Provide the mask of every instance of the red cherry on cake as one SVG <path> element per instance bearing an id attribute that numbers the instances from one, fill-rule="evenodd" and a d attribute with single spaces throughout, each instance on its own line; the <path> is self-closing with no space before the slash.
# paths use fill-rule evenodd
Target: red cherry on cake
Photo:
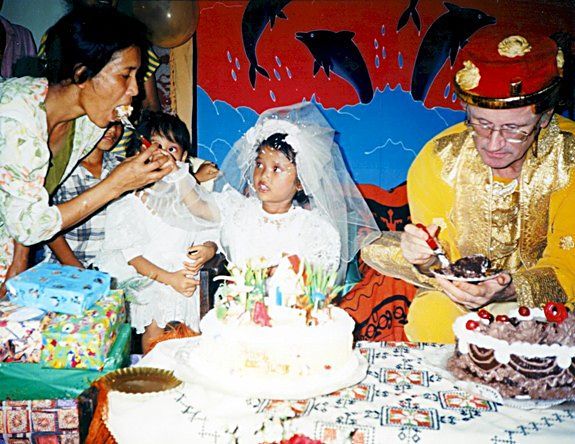
<path id="1" fill-rule="evenodd" d="M 466 328 L 469 330 L 474 330 L 479 327 L 479 322 L 471 319 L 466 322 Z"/>
<path id="2" fill-rule="evenodd" d="M 554 302 L 550 301 L 545 304 L 544 309 L 544 313 L 548 321 L 551 322 L 561 323 L 567 318 L 568 314 L 566 307 L 562 303 Z"/>
<path id="3" fill-rule="evenodd" d="M 506 315 L 497 315 L 495 318 L 496 322 L 509 322 L 510 320 L 508 316 Z"/>
<path id="4" fill-rule="evenodd" d="M 530 314 L 530 310 L 528 307 L 524 306 L 520 306 L 518 310 L 519 315 L 523 316 L 524 317 L 528 317 Z"/>
<path id="5" fill-rule="evenodd" d="M 483 319 L 487 320 L 490 324 L 492 322 L 494 318 L 492 314 L 488 311 L 484 309 L 480 309 L 477 313 L 480 318 Z"/>

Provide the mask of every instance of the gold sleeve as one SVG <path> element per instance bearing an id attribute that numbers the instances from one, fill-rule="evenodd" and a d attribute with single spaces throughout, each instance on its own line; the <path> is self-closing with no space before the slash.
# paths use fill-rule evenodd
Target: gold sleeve
<path id="1" fill-rule="evenodd" d="M 400 279 L 420 287 L 431 288 L 435 288 L 431 284 L 432 279 L 419 272 L 416 268 L 403 257 L 400 245 L 401 232 L 384 232 L 380 238 L 366 247 L 362 248 L 361 253 L 362 260 L 369 266 L 382 274 Z"/>

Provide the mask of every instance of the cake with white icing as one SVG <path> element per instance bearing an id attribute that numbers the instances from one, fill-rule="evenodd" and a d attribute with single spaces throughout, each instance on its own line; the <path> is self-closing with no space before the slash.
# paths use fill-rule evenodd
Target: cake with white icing
<path id="1" fill-rule="evenodd" d="M 512 311 L 507 315 L 494 316 L 486 310 L 481 310 L 459 317 L 455 322 L 453 328 L 456 339 L 456 351 L 448 362 L 448 369 L 459 379 L 471 381 L 495 388 L 504 398 L 557 399 L 575 398 L 575 316 L 560 303 L 548 302 L 543 309 L 522 307 Z"/>
<path id="2" fill-rule="evenodd" d="M 300 264 L 298 259 L 285 259 L 276 269 L 273 277 L 268 278 L 266 270 L 232 268 L 215 307 L 200 322 L 201 338 L 195 358 L 194 366 L 200 373 L 238 381 L 246 384 L 274 386 L 278 384 L 295 383 L 300 380 L 309 385 L 315 380 L 319 383 L 330 375 L 345 374 L 357 366 L 353 350 L 353 335 L 354 321 L 345 311 L 331 305 L 331 301 L 339 289 L 334 285 L 335 275 L 328 275 Z"/>
<path id="3" fill-rule="evenodd" d="M 305 313 L 295 308 L 273 306 L 269 308 L 270 326 L 264 326 L 238 319 L 226 320 L 218 319 L 214 309 L 201 320 L 202 341 L 200 347 L 205 369 L 227 376 L 235 376 L 247 379 L 272 378 L 280 381 L 286 378 L 304 378 L 329 374 L 339 371 L 349 363 L 352 356 L 352 334 L 354 322 L 344 310 L 333 307 L 319 319 L 317 324 L 306 324 Z"/>

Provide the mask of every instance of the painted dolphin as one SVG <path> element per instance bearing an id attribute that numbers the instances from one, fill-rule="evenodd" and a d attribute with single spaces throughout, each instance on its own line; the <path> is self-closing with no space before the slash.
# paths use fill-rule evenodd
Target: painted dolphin
<path id="1" fill-rule="evenodd" d="M 410 0 L 409 6 L 407 8 L 402 14 L 398 20 L 397 31 L 399 32 L 408 22 L 410 17 L 411 17 L 419 33 L 421 29 L 421 23 L 420 18 L 418 12 L 416 8 L 419 0 Z"/>
<path id="2" fill-rule="evenodd" d="M 412 97 L 416 100 L 424 100 L 434 79 L 449 56 L 452 67 L 455 61 L 458 51 L 467 43 L 467 39 L 480 28 L 496 23 L 496 19 L 476 9 L 465 8 L 449 3 L 444 3 L 448 11 L 435 20 L 426 33 L 419 48 L 412 75 L 411 90 Z"/>
<path id="3" fill-rule="evenodd" d="M 244 11 L 242 19 L 242 38 L 245 53 L 250 64 L 249 71 L 249 77 L 252 87 L 255 88 L 256 80 L 256 72 L 268 78 L 269 74 L 263 67 L 259 66 L 257 59 L 256 50 L 257 44 L 269 21 L 270 28 L 273 29 L 276 17 L 287 19 L 282 10 L 291 0 L 250 0 Z"/>
<path id="4" fill-rule="evenodd" d="M 329 79 L 331 71 L 351 84 L 354 88 L 362 103 L 369 103 L 373 97 L 373 88 L 367 66 L 359 49 L 352 40 L 355 34 L 350 31 L 343 31 L 337 32 L 326 30 L 316 30 L 308 32 L 296 32 L 296 38 L 305 44 L 314 58 L 313 74 L 316 75 L 320 68 L 323 68 Z"/>

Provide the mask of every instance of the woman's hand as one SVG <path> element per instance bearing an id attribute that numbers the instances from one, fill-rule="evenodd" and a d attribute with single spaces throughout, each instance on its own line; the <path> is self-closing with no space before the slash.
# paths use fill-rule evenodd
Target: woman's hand
<path id="1" fill-rule="evenodd" d="M 212 242 L 205 242 L 204 244 L 191 247 L 187 255 L 190 260 L 195 261 L 191 264 L 185 262 L 185 266 L 190 266 L 189 270 L 193 271 L 194 275 L 199 271 L 206 262 L 213 258 L 217 250 L 216 244 Z"/>
<path id="2" fill-rule="evenodd" d="M 146 149 L 135 156 L 127 159 L 115 168 L 106 179 L 113 182 L 119 196 L 128 191 L 139 189 L 144 187 L 159 180 L 171 172 L 176 167 L 172 157 L 157 149 L 153 144 L 151 147 Z"/>
<path id="3" fill-rule="evenodd" d="M 193 175 L 199 183 L 202 183 L 212 179 L 216 178 L 219 173 L 219 169 L 214 163 L 210 162 L 203 163 Z"/>
<path id="4" fill-rule="evenodd" d="M 191 297 L 194 293 L 196 288 L 199 284 L 198 280 L 194 279 L 190 269 L 186 265 L 183 269 L 173 272 L 168 272 L 164 282 L 169 285 L 175 290 L 187 297 Z"/>
<path id="5" fill-rule="evenodd" d="M 426 268 L 431 266 L 437 260 L 436 257 L 426 241 L 428 237 L 427 233 L 423 230 L 412 224 L 405 225 L 405 228 L 401 235 L 401 241 L 400 245 L 404 258 L 413 265 L 425 267 Z M 438 232 L 438 226 L 431 224 L 427 229 L 431 236 L 436 237 Z"/>
<path id="6" fill-rule="evenodd" d="M 4 282 L 0 285 L 0 301 L 6 297 L 7 290 L 5 284 L 6 280 L 19 274 L 28 269 L 29 263 L 29 248 L 13 240 L 14 244 L 14 250 L 13 259 L 11 264 L 8 268 L 5 278 Z"/>
<path id="7" fill-rule="evenodd" d="M 476 309 L 491 303 L 496 302 L 512 301 L 516 299 L 515 289 L 513 285 L 511 276 L 507 273 L 502 273 L 496 277 L 476 284 L 456 281 L 452 282 L 442 278 L 437 277 L 437 282 L 442 288 L 445 294 L 453 301 L 470 309 Z"/>

